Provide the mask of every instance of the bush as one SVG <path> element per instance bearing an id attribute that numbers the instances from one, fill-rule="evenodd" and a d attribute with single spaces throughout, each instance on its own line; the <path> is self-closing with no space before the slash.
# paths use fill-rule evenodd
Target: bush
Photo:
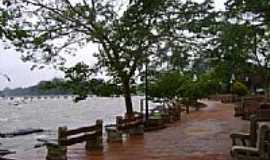
<path id="1" fill-rule="evenodd" d="M 149 88 L 148 93 L 151 98 L 158 98 L 165 99 L 169 100 L 174 98 L 177 96 L 179 96 L 179 92 L 181 92 L 179 88 L 181 88 L 186 82 L 188 78 L 184 75 L 176 71 L 170 71 L 172 72 L 168 72 L 162 73 L 160 77 L 153 81 L 149 83 Z"/>
<path id="2" fill-rule="evenodd" d="M 240 96 L 244 96 L 248 94 L 249 92 L 247 87 L 242 83 L 238 81 L 237 81 L 233 83 L 232 88 L 232 93 L 237 95 Z"/>

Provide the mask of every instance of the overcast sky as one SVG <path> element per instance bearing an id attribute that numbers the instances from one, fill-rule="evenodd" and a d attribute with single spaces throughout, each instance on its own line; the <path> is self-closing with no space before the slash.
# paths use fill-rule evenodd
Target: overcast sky
<path id="1" fill-rule="evenodd" d="M 25 63 L 20 60 L 20 53 L 10 50 L 4 50 L 3 47 L 3 43 L 2 45 L 0 41 L 0 74 L 6 74 L 12 79 L 9 83 L 4 77 L 0 76 L 0 90 L 1 90 L 6 87 L 12 88 L 21 87 L 26 87 L 34 85 L 43 80 L 50 80 L 55 77 L 59 77 L 57 78 L 63 77 L 63 73 L 59 71 L 55 70 L 50 66 L 48 66 L 44 69 L 31 71 L 30 68 L 32 64 L 33 63 Z M 91 55 L 96 49 L 92 46 L 88 46 L 88 47 L 83 49 L 79 51 L 76 57 L 68 57 L 68 64 L 71 65 L 77 63 L 75 62 L 84 61 L 88 63 L 88 64 L 92 64 L 96 61 L 95 60 Z M 215 2 L 217 9 L 223 9 L 225 0 L 215 0 Z M 197 1 L 201 1 L 203 0 L 199 0 Z"/>

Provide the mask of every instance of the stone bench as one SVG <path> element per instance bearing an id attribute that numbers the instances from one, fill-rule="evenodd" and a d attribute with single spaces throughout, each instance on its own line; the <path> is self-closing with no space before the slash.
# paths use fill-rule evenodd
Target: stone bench
<path id="1" fill-rule="evenodd" d="M 107 133 L 107 141 L 110 142 L 122 142 L 123 138 L 123 134 L 132 135 L 143 135 L 144 133 L 144 128 L 143 119 L 142 115 L 138 114 L 133 117 L 129 118 L 126 118 L 126 119 L 121 116 L 117 116 L 116 119 L 116 124 L 112 124 L 104 126 Z"/>

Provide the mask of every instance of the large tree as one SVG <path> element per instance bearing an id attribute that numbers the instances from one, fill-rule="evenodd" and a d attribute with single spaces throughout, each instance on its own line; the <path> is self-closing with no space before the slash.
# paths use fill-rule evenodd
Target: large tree
<path id="1" fill-rule="evenodd" d="M 12 39 L 12 43 L 18 50 L 23 52 L 23 60 L 27 61 L 30 60 L 40 65 L 52 63 L 56 66 L 62 66 L 65 60 L 62 53 L 75 53 L 75 49 L 79 47 L 83 47 L 91 43 L 97 44 L 99 49 L 98 53 L 93 54 L 97 57 L 98 61 L 90 71 L 95 71 L 104 69 L 107 74 L 122 84 L 122 87 L 126 105 L 127 114 L 130 115 L 133 113 L 130 86 L 134 80 L 138 72 L 142 70 L 145 63 L 155 59 L 159 60 L 160 56 L 172 51 L 173 55 L 178 54 L 182 54 L 183 50 L 187 55 L 197 50 L 193 47 L 201 41 L 193 41 L 196 37 L 201 39 L 205 37 L 200 37 L 205 30 L 207 22 L 203 19 L 209 15 L 208 10 L 212 10 L 211 1 L 209 0 L 201 4 L 189 1 L 184 2 L 176 0 L 161 0 L 157 1 L 147 0 L 136 0 L 125 2 L 119 5 L 119 1 L 99 0 L 83 0 L 77 1 L 65 0 L 61 1 L 53 0 L 8 0 L 7 10 L 12 10 L 21 16 L 9 23 L 17 29 L 17 33 L 21 36 L 16 36 Z M 90 74 L 83 74 L 79 73 L 74 75 L 83 76 L 82 80 L 86 80 Z"/>
<path id="2" fill-rule="evenodd" d="M 243 76 L 252 75 L 256 76 L 254 72 L 254 65 L 256 69 L 256 73 L 260 69 L 266 81 L 269 81 L 270 53 L 269 55 L 270 48 L 269 37 L 270 39 L 269 20 L 269 9 L 270 5 L 269 1 L 265 0 L 254 1 L 242 0 L 228 0 L 226 4 L 226 9 L 220 17 L 220 23 L 217 28 L 216 33 L 216 37 L 213 41 L 213 51 L 211 57 L 215 57 L 214 63 L 217 67 L 216 68 L 217 72 L 222 73 L 224 78 L 228 83 L 234 74 L 237 79 L 242 79 L 243 81 Z"/>
<path id="3" fill-rule="evenodd" d="M 13 26 L 20 26 L 20 33 L 26 37 L 15 37 L 12 42 L 20 51 L 24 52 L 22 59 L 26 61 L 30 60 L 40 64 L 56 63 L 56 66 L 63 65 L 64 58 L 61 55 L 62 52 L 71 53 L 80 46 L 85 46 L 89 43 L 97 43 L 100 51 L 94 55 L 98 58 L 98 62 L 92 70 L 104 68 L 109 75 L 117 78 L 122 83 L 126 105 L 127 113 L 132 115 L 132 104 L 130 92 L 130 84 L 135 75 L 135 71 L 141 66 L 144 61 L 148 51 L 152 44 L 155 36 L 152 32 L 150 27 L 151 23 L 151 13 L 144 9 L 144 3 L 135 1 L 129 4 L 123 13 L 117 13 L 115 5 L 116 1 L 99 1 L 95 0 L 78 2 L 74 3 L 68 0 L 60 1 L 47 0 L 47 1 L 29 0 L 10 1 L 12 5 L 7 7 L 13 9 L 23 15 L 20 19 L 16 19 Z M 162 1 L 159 3 L 153 3 L 153 11 L 161 6 Z"/>
<path id="4" fill-rule="evenodd" d="M 269 41 L 270 35 L 270 5 L 269 1 L 265 0 L 253 1 L 241 0 L 230 0 L 226 3 L 227 15 L 227 21 L 230 25 L 234 27 L 227 31 L 238 32 L 237 38 L 234 42 L 235 45 L 238 45 L 238 47 L 245 48 L 245 52 L 249 56 L 248 58 L 259 66 L 263 67 L 263 66 L 267 67 L 269 62 L 269 53 L 270 45 Z"/>

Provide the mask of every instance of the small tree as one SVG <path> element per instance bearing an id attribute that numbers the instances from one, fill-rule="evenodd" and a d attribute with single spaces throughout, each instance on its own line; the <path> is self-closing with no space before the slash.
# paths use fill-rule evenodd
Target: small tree
<path id="1" fill-rule="evenodd" d="M 248 94 L 249 92 L 247 87 L 242 83 L 238 81 L 235 81 L 232 85 L 232 93 L 233 93 L 239 96 L 244 96 Z"/>
<path id="2" fill-rule="evenodd" d="M 200 99 L 205 98 L 214 93 L 215 93 L 218 86 L 219 85 L 217 80 L 212 75 L 208 73 L 203 73 L 205 74 L 200 75 L 197 80 L 191 79 L 184 84 L 182 89 L 183 93 L 183 102 L 186 106 L 187 108 L 187 112 L 189 112 L 189 106 L 192 106 L 197 107 L 198 101 Z M 200 108 L 195 108 L 198 109 Z"/>
<path id="3" fill-rule="evenodd" d="M 183 74 L 178 72 L 179 71 L 170 71 L 162 73 L 157 78 L 150 83 L 149 92 L 149 96 L 153 98 L 157 98 L 165 100 L 171 100 L 180 96 L 182 91 L 181 89 L 188 79 L 188 77 Z"/>

